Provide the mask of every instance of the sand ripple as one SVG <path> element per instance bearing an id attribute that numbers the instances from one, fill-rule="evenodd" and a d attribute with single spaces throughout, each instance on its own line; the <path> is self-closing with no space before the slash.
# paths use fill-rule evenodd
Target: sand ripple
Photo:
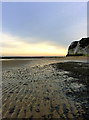
<path id="1" fill-rule="evenodd" d="M 73 77 L 68 77 L 68 75 L 67 75 L 69 72 L 61 70 L 59 71 L 55 71 L 55 69 L 50 65 L 44 65 L 40 64 L 42 65 L 29 66 L 31 65 L 26 65 L 26 67 L 17 67 L 14 69 L 8 69 L 4 71 L 3 70 L 2 79 L 3 77 L 2 92 L 2 116 L 4 118 L 55 118 L 66 119 L 64 120 L 71 118 L 80 119 L 82 120 L 85 112 L 81 105 L 81 103 L 77 102 L 76 102 L 68 96 L 66 95 L 67 90 L 69 93 L 70 89 L 68 91 L 68 85 L 68 83 L 66 87 L 66 82 L 64 81 L 70 81 L 74 79 Z M 72 84 L 71 86 L 74 87 L 78 85 L 76 85 Z M 79 86 L 83 88 L 85 89 L 83 85 Z M 80 88 L 78 86 L 77 90 Z"/>

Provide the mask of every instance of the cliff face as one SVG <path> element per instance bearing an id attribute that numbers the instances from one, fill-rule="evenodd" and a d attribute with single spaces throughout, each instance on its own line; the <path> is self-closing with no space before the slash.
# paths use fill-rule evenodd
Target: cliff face
<path id="1" fill-rule="evenodd" d="M 87 38 L 83 38 L 79 41 L 76 41 L 72 42 L 68 49 L 68 52 L 67 56 L 72 56 L 77 55 L 75 56 L 84 55 L 89 56 L 89 37 Z"/>

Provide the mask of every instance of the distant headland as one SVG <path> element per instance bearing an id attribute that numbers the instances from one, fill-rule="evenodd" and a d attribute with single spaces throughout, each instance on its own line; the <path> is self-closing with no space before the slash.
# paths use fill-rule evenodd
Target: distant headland
<path id="1" fill-rule="evenodd" d="M 27 59 L 31 58 L 29 59 L 34 58 L 63 58 L 65 56 L 3 56 L 1 57 L 0 55 L 0 59 Z"/>

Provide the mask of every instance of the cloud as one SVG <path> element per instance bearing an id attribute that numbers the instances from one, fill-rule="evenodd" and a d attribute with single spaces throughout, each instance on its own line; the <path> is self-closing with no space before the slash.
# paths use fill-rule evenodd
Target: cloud
<path id="1" fill-rule="evenodd" d="M 22 56 L 20 55 L 27 56 L 49 56 L 56 55 L 54 56 L 59 55 L 59 56 L 62 55 L 66 55 L 66 48 L 62 47 L 64 46 L 58 45 L 57 44 L 52 42 L 51 44 L 51 42 L 47 42 L 47 40 L 42 40 L 42 42 L 37 42 L 35 43 L 29 42 L 30 43 L 26 42 L 26 39 L 29 39 L 29 41 L 33 39 L 33 40 L 36 39 L 36 41 L 37 41 L 38 38 L 29 38 L 31 37 L 27 38 L 23 38 L 15 36 L 13 36 L 9 34 L 2 33 L 0 43 L 2 50 L 2 55 L 18 55 Z"/>

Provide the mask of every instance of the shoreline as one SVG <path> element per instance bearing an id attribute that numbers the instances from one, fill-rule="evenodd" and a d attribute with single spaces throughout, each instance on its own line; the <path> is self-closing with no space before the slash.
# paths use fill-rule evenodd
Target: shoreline
<path id="1" fill-rule="evenodd" d="M 31 58 L 27 59 L 3 59 L 0 61 L 1 63 L 2 70 L 3 68 L 4 70 L 8 68 L 13 68 L 14 67 L 15 68 L 19 66 L 19 67 L 24 66 L 28 64 L 32 65 L 30 66 L 35 66 L 37 64 L 38 65 L 44 64 L 42 65 L 46 65 L 47 63 L 47 65 L 52 63 L 56 63 L 60 62 L 58 63 L 63 62 L 83 62 L 88 63 L 89 61 L 89 57 L 81 56 L 73 57 L 69 56 L 67 57 L 53 58 L 33 58 L 29 59 Z M 41 64 L 40 64 L 40 60 L 41 62 Z"/>
<path id="2" fill-rule="evenodd" d="M 7 60 L 5 59 L 11 60 L 18 59 L 16 60 L 20 59 L 24 60 L 25 59 L 29 59 L 27 60 L 32 59 L 56 59 L 54 58 L 59 59 L 89 59 L 89 56 L 51 56 L 53 57 L 49 56 L 48 57 L 44 56 L 43 57 L 39 56 L 41 57 L 6 57 L 0 58 L 0 60 Z"/>

